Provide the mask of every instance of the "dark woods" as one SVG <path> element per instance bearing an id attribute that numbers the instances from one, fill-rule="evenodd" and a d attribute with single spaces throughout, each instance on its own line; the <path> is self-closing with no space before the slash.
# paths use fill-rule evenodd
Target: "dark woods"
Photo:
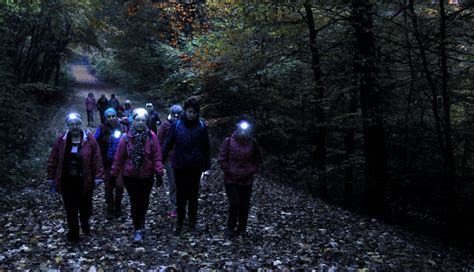
<path id="1" fill-rule="evenodd" d="M 163 107 L 192 95 L 199 95 L 203 101 L 202 113 L 210 127 L 216 149 L 226 133 L 230 133 L 234 119 L 245 113 L 255 119 L 257 136 L 265 155 L 264 174 L 280 182 L 289 183 L 331 202 L 428 233 L 449 238 L 456 234 L 458 239 L 472 243 L 474 225 L 468 223 L 473 216 L 474 171 L 472 117 L 473 35 L 474 2 L 467 0 L 454 4 L 449 1 L 363 1 L 278 1 L 262 4 L 244 3 L 240 1 L 137 1 L 90 1 L 89 5 L 64 6 L 59 12 L 47 13 L 45 7 L 10 9 L 2 14 L 2 46 L 6 48 L 7 58 L 2 64 L 2 81 L 9 82 L 11 88 L 28 84 L 57 84 L 62 65 L 71 58 L 73 46 L 90 46 L 89 56 L 93 69 L 101 79 L 114 82 L 128 90 L 161 102 Z"/>

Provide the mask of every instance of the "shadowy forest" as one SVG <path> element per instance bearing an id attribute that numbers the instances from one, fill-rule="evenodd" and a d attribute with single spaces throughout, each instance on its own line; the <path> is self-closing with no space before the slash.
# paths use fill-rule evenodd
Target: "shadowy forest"
<path id="1" fill-rule="evenodd" d="M 255 122 L 255 133 L 265 155 L 262 176 L 287 185 L 353 212 L 365 214 L 472 249 L 474 237 L 474 92 L 474 1 L 418 1 L 410 0 L 376 1 L 363 0 L 341 1 L 182 1 L 119 0 L 43 1 L 1 0 L 0 5 L 0 62 L 1 120 L 0 147 L 4 155 L 0 157 L 1 193 L 6 194 L 32 184 L 24 180 L 35 171 L 45 171 L 45 158 L 39 157 L 36 167 L 27 167 L 21 162 L 31 155 L 31 148 L 55 112 L 54 108 L 67 98 L 72 82 L 68 64 L 80 62 L 89 64 L 92 72 L 99 80 L 117 86 L 119 93 L 154 101 L 157 109 L 166 117 L 168 106 L 192 96 L 200 96 L 203 118 L 209 126 L 214 154 L 218 151 L 222 139 L 232 131 L 235 119 L 245 114 Z"/>

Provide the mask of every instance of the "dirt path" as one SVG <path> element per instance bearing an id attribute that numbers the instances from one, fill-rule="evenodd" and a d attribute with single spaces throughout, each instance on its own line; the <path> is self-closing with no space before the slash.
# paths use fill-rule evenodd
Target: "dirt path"
<path id="1" fill-rule="evenodd" d="M 392 226 L 327 205 L 289 187 L 258 178 L 254 187 L 251 212 L 249 218 L 249 238 L 230 240 L 223 237 L 226 215 L 227 203 L 220 173 L 215 166 L 200 197 L 198 219 L 198 233 L 185 232 L 179 239 L 172 236 L 174 220 L 165 214 L 169 209 L 166 187 L 153 188 L 142 244 L 133 244 L 128 195 L 124 195 L 124 217 L 112 220 L 104 219 L 104 190 L 102 186 L 94 191 L 94 214 L 91 220 L 92 234 L 83 238 L 77 246 L 67 243 L 65 237 L 67 230 L 62 202 L 59 195 L 50 195 L 44 181 L 45 161 L 56 130 L 64 130 L 64 117 L 69 110 L 77 109 L 84 114 L 84 98 L 90 90 L 98 97 L 102 92 L 109 94 L 115 90 L 99 83 L 83 66 L 72 66 L 73 73 L 78 81 L 74 93 L 66 103 L 59 105 L 57 112 L 43 136 L 45 140 L 34 149 L 35 155 L 29 163 L 38 169 L 35 185 L 12 197 L 22 200 L 19 205 L 14 205 L 0 217 L 0 270 L 52 270 L 97 271 L 132 268 L 141 270 L 182 269 L 255 269 L 259 268 L 278 269 L 316 269 L 325 271 L 366 269 L 375 270 L 462 270 L 474 270 L 473 256 L 442 245 Z"/>

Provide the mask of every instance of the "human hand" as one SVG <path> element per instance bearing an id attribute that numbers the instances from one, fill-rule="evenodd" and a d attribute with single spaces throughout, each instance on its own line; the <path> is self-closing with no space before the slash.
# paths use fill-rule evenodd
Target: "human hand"
<path id="1" fill-rule="evenodd" d="M 103 179 L 95 179 L 95 182 L 94 180 L 96 187 L 101 185 L 104 181 Z"/>

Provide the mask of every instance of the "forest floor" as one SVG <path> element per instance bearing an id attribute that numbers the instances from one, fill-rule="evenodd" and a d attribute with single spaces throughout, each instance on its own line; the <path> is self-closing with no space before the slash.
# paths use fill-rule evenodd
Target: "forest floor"
<path id="1" fill-rule="evenodd" d="M 0 270 L 53 270 L 98 271 L 131 268 L 139 270 L 184 269 L 251 269 L 266 268 L 271 269 L 362 270 L 474 270 L 474 256 L 374 219 L 354 214 L 315 199 L 305 193 L 260 177 L 256 178 L 249 221 L 248 238 L 226 239 L 223 234 L 226 217 L 227 202 L 221 176 L 214 161 L 213 170 L 203 186 L 199 199 L 198 230 L 192 233 L 186 231 L 178 238 L 172 236 L 174 220 L 166 215 L 169 208 L 166 186 L 153 188 L 144 235 L 144 243 L 132 244 L 132 231 L 128 195 L 124 194 L 124 216 L 114 219 L 105 219 L 104 186 L 100 186 L 94 193 L 94 214 L 91 219 L 92 235 L 82 237 L 78 244 L 70 244 L 65 240 L 67 228 L 61 197 L 56 194 L 49 194 L 45 180 L 46 160 L 56 132 L 64 130 L 64 115 L 74 109 L 81 109 L 79 113 L 84 113 L 84 100 L 88 92 L 94 92 L 96 99 L 104 92 L 109 97 L 114 89 L 99 83 L 88 71 L 86 66 L 75 65 L 71 67 L 78 83 L 65 104 L 57 106 L 57 113 L 32 150 L 30 160 L 24 163 L 34 173 L 23 190 L 5 197 L 0 220 Z"/>

